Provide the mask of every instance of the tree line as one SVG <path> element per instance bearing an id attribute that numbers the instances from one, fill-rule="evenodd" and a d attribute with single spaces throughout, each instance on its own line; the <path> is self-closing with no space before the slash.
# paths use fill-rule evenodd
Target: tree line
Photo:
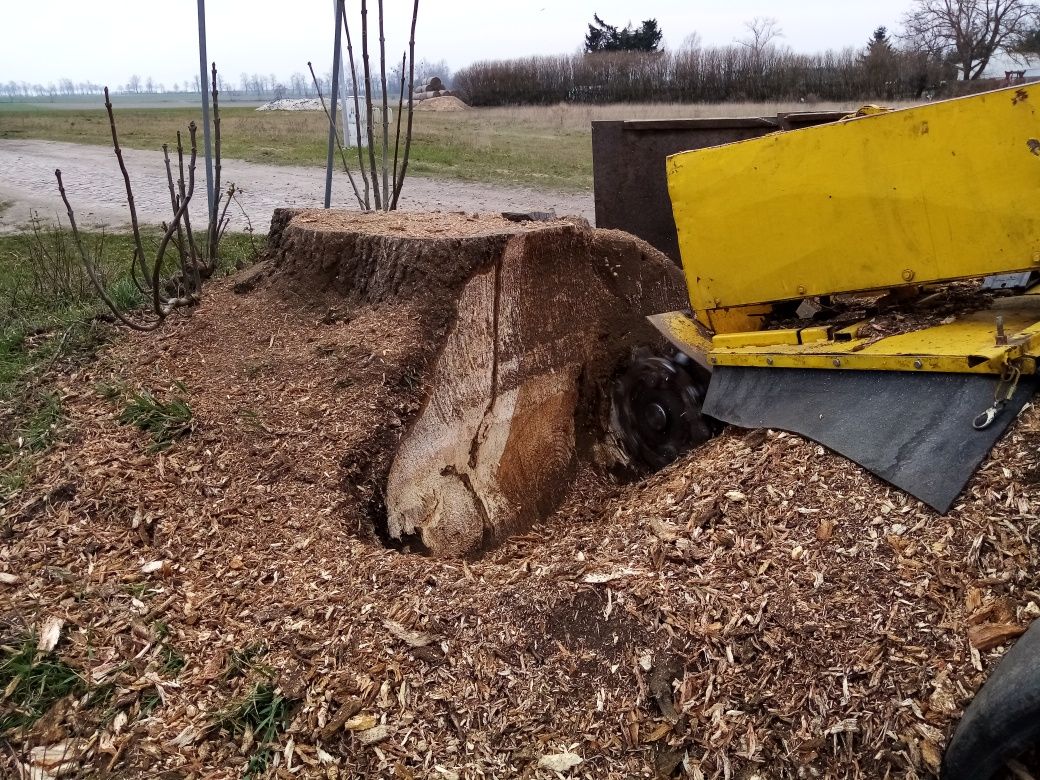
<path id="1" fill-rule="evenodd" d="M 241 73 L 237 81 L 218 75 L 218 89 L 229 99 L 259 99 L 308 98 L 317 96 L 313 80 L 302 72 L 297 71 L 286 79 L 275 74 Z M 104 89 L 102 85 L 91 81 L 79 81 L 64 78 L 45 84 L 10 80 L 6 82 L 0 81 L 0 95 L 12 101 L 30 99 L 101 95 Z M 148 76 L 131 74 L 125 83 L 109 90 L 114 94 L 137 95 L 186 94 L 199 94 L 199 74 L 194 74 L 181 82 L 174 82 L 169 86 Z M 446 84 L 450 83 L 452 73 L 444 60 L 430 61 L 423 59 L 415 63 L 416 83 L 424 84 L 436 75 Z M 325 96 L 331 93 L 331 70 L 317 77 L 319 86 Z M 396 83 L 400 81 L 399 63 L 390 71 Z"/>
<path id="2" fill-rule="evenodd" d="M 632 51 L 533 57 L 510 60 L 477 62 L 455 74 L 455 91 L 472 105 L 551 104 L 562 102 L 715 102 L 738 101 L 839 101 L 868 98 L 889 99 L 919 98 L 928 91 L 938 89 L 956 76 L 952 66 L 926 52 L 910 52 L 882 46 L 867 54 L 852 48 L 815 54 L 801 54 L 770 45 L 757 49 L 736 45 L 718 47 L 697 47 L 654 53 Z"/>
<path id="3" fill-rule="evenodd" d="M 777 43 L 784 34 L 775 18 L 757 18 L 746 24 L 747 35 L 728 46 L 702 47 L 696 34 L 689 36 L 678 51 L 659 51 L 663 34 L 654 18 L 618 29 L 595 14 L 584 39 L 584 51 L 580 54 L 476 62 L 456 74 L 455 90 L 472 104 L 489 106 L 522 103 L 650 101 L 702 102 L 707 101 L 918 99 L 926 93 L 971 91 L 976 87 L 953 87 L 952 81 L 978 82 L 998 54 L 1026 61 L 1040 56 L 1040 4 L 1026 0 L 913 0 L 902 20 L 903 34 L 894 42 L 884 27 L 877 28 L 865 47 L 803 55 Z"/>

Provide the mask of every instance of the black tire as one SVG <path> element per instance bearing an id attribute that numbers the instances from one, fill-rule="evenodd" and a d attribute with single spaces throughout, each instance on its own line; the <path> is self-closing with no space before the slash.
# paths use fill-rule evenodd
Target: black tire
<path id="1" fill-rule="evenodd" d="M 944 780 L 991 780 L 1008 760 L 1040 745 L 1040 621 L 1036 621 L 1005 655 L 966 710 L 946 750 L 940 776 Z"/>

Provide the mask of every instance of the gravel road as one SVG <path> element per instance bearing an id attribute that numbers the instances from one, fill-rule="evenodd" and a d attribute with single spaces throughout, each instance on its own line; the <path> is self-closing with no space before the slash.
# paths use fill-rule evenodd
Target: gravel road
<path id="1" fill-rule="evenodd" d="M 0 232 L 10 232 L 25 223 L 31 210 L 37 210 L 41 217 L 52 219 L 57 215 L 68 221 L 57 190 L 53 169 L 61 168 L 65 187 L 81 227 L 125 228 L 129 223 L 124 187 L 115 156 L 108 147 L 35 140 L 0 140 L 0 201 L 11 204 L 0 210 Z M 554 209 L 558 215 L 575 214 L 594 221 L 592 192 L 573 194 L 514 186 L 463 182 L 414 176 L 407 180 L 399 203 L 403 210 L 521 211 Z M 234 182 L 240 188 L 242 204 L 257 230 L 265 232 L 272 211 L 276 206 L 321 207 L 324 193 L 324 169 L 316 167 L 274 166 L 235 160 L 223 160 L 222 182 Z M 171 216 L 162 152 L 125 149 L 123 155 L 131 178 L 140 223 L 154 225 Z M 204 163 L 200 157 L 196 192 L 191 209 L 193 225 L 205 225 Z M 333 183 L 333 205 L 357 207 L 346 175 L 338 170 Z M 241 230 L 247 226 L 240 211 L 235 209 L 230 229 Z"/>

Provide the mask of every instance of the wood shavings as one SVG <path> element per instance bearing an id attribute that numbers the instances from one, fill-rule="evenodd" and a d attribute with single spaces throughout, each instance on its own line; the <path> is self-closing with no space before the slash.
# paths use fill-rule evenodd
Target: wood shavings
<path id="1" fill-rule="evenodd" d="M 654 776 L 659 767 L 688 778 L 759 777 L 928 778 L 965 703 L 1013 639 L 1037 615 L 1040 520 L 1040 409 L 1021 414 L 945 518 L 798 435 L 730 430 L 644 481 L 623 484 L 583 464 L 564 503 L 548 521 L 469 561 L 436 560 L 383 546 L 372 529 L 381 497 L 371 468 L 415 415 L 426 341 L 414 303 L 351 302 L 320 288 L 306 300 L 269 280 L 244 297 L 216 279 L 202 308 L 154 336 L 126 335 L 63 383 L 67 433 L 39 461 L 5 517 L 15 533 L 0 542 L 4 600 L 36 630 L 49 618 L 62 621 L 54 651 L 94 686 L 111 686 L 111 717 L 62 703 L 24 736 L 23 762 L 32 748 L 59 744 L 75 732 L 96 741 L 76 759 L 80 772 L 118 776 L 241 776 L 248 761 L 241 738 L 214 727 L 215 716 L 241 703 L 268 671 L 291 704 L 291 722 L 274 747 L 272 777 L 393 777 L 398 765 L 417 778 L 541 777 L 555 771 L 606 780 Z M 181 380 L 198 428 L 158 457 L 138 431 L 118 424 L 115 405 L 90 389 L 117 378 L 130 387 L 164 387 Z M 559 771 L 538 764 L 564 753 L 584 760 Z M 76 486 L 67 503 L 44 500 L 63 485 Z M 13 757 L 2 756 L 0 775 L 17 776 Z M 169 561 L 169 573 L 141 567 Z"/>
<path id="2" fill-rule="evenodd" d="M 46 619 L 39 630 L 38 647 L 40 651 L 45 653 L 53 651 L 58 644 L 65 622 L 62 618 L 53 616 Z"/>
<path id="3" fill-rule="evenodd" d="M 546 755 L 540 758 L 538 762 L 539 767 L 558 772 L 565 772 L 579 765 L 583 762 L 582 758 L 576 754 L 568 752 Z"/>

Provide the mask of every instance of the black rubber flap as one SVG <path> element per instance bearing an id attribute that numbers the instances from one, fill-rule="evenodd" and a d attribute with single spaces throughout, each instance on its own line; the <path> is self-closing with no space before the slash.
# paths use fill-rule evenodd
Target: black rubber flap
<path id="1" fill-rule="evenodd" d="M 764 427 L 785 430 L 806 436 L 848 458 L 944 514 L 948 510 L 985 456 L 1036 391 L 1036 377 L 1022 377 L 1014 396 L 987 430 L 976 431 L 971 422 L 993 403 L 998 377 L 960 374 L 719 367 L 714 370 L 703 412 L 725 422 L 748 428 Z"/>

